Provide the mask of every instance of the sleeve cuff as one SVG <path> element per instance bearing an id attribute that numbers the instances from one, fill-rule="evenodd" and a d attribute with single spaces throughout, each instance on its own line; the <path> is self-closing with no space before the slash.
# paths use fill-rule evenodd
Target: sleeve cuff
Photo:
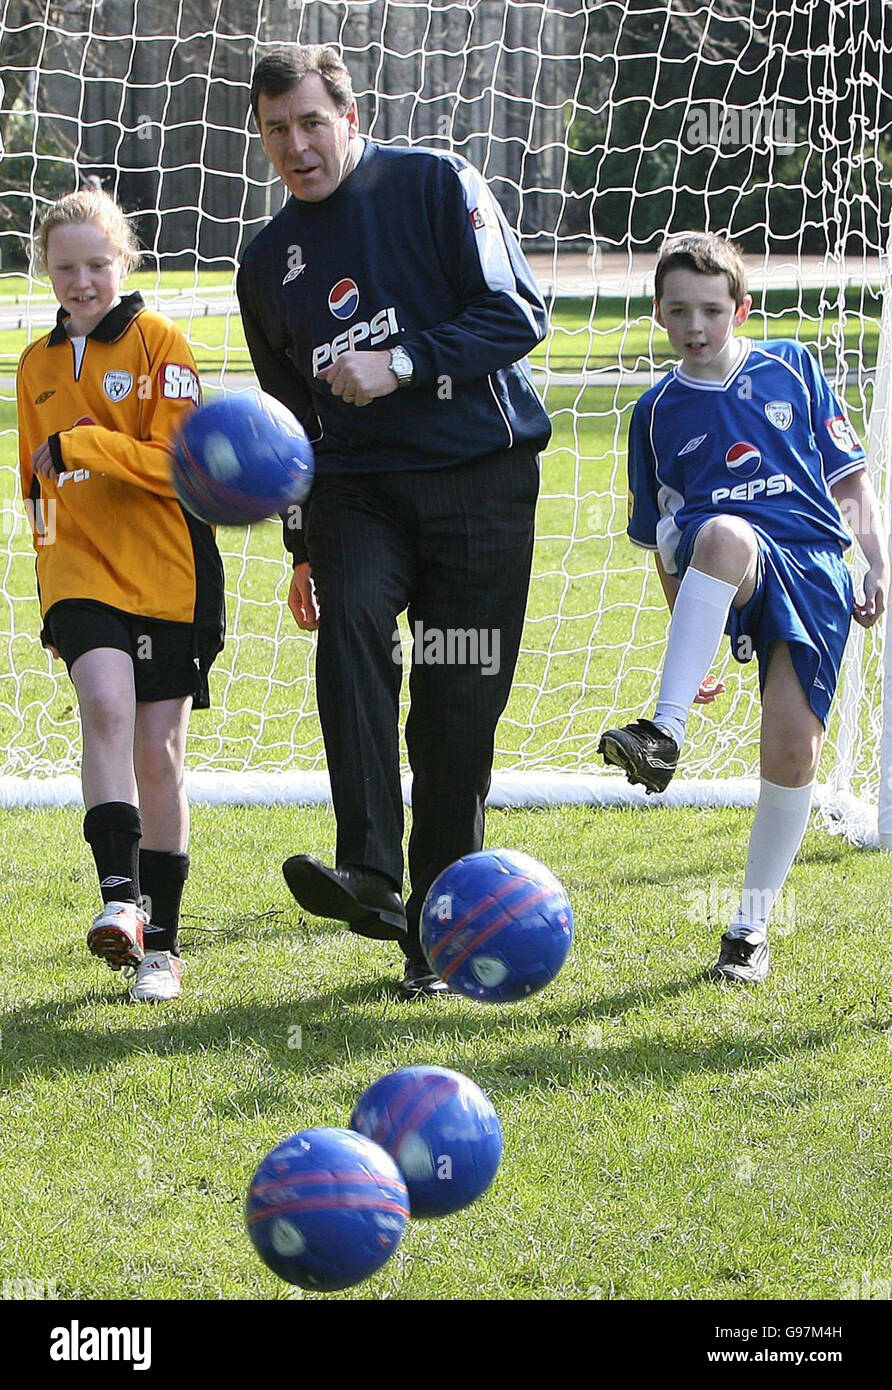
<path id="1" fill-rule="evenodd" d="M 57 472 L 61 473 L 66 471 L 66 466 L 63 458 L 59 432 L 49 436 L 48 441 L 52 462 Z"/>

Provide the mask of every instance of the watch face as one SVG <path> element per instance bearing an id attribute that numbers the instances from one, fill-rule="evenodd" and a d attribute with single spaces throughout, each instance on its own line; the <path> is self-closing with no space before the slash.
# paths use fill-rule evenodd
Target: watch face
<path id="1" fill-rule="evenodd" d="M 410 382 L 413 372 L 413 365 L 409 356 L 404 349 L 398 347 L 391 351 L 391 366 L 401 384 Z"/>

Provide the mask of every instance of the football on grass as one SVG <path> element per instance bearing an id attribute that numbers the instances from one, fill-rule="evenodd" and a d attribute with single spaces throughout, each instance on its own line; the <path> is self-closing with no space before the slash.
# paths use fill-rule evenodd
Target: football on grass
<path id="1" fill-rule="evenodd" d="M 329 1291 L 350 1287 L 369 1277 L 389 1259 L 402 1237 L 410 1213 L 406 1185 L 392 1158 L 382 1147 L 352 1130 L 321 1127 L 300 1131 L 271 1150 L 255 1172 L 248 1191 L 245 1213 L 248 1234 L 261 1259 L 284 1280 L 306 1289 Z"/>
<path id="2" fill-rule="evenodd" d="M 314 477 L 314 452 L 304 430 L 292 413 L 270 395 L 257 390 L 216 399 L 189 415 L 173 442 L 173 485 L 180 502 L 192 514 L 210 525 L 245 525 L 304 504 Z"/>
<path id="3" fill-rule="evenodd" d="M 443 871 L 433 883 L 423 904 L 420 928 L 421 945 L 432 969 L 456 991 L 481 1001 L 494 1003 L 516 1001 L 541 989 L 553 979 L 565 961 L 573 939 L 573 915 L 570 901 L 560 882 L 548 868 L 530 856 L 514 850 L 485 850 L 462 857 Z"/>
<path id="4" fill-rule="evenodd" d="M 441 1217 L 469 1205 L 490 1187 L 499 1166 L 503 1148 L 502 1131 L 496 1111 L 483 1091 L 469 1078 L 444 1067 L 418 1065 L 401 1068 L 382 1077 L 363 1093 L 353 1113 L 350 1126 L 382 1146 L 395 1160 L 407 1185 L 412 1218 Z"/>

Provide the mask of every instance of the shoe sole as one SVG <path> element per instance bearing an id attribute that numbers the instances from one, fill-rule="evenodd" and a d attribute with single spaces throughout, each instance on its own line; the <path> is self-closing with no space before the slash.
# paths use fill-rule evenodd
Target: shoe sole
<path id="1" fill-rule="evenodd" d="M 138 995 L 133 988 L 129 992 L 129 997 L 132 1003 L 146 1003 L 155 1004 L 171 1002 L 181 996 L 182 990 L 180 987 L 175 994 L 167 995 Z"/>
<path id="2" fill-rule="evenodd" d="M 130 965 L 138 966 L 144 958 L 144 950 L 119 928 L 109 925 L 92 929 L 88 934 L 87 943 L 91 953 L 103 960 L 114 970 Z"/>
<path id="3" fill-rule="evenodd" d="M 332 870 L 299 856 L 288 860 L 282 866 L 286 883 L 297 902 L 312 915 L 347 923 L 351 931 L 369 939 L 388 941 L 403 941 L 408 936 L 405 916 L 361 903 L 345 889 Z"/>
<path id="4" fill-rule="evenodd" d="M 625 773 L 631 785 L 643 785 L 648 794 L 660 793 L 666 789 L 674 774 L 675 769 L 671 770 L 665 778 L 661 776 L 659 781 L 655 781 L 648 767 L 648 775 L 643 775 L 633 755 L 617 740 L 609 734 L 602 736 L 598 746 L 598 753 L 603 757 L 606 764 L 620 767 Z"/>
<path id="5" fill-rule="evenodd" d="M 729 968 L 716 966 L 711 969 L 709 978 L 718 983 L 725 983 L 737 985 L 749 985 L 762 983 L 767 977 L 768 971 L 761 975 L 748 977 L 735 972 Z"/>
<path id="6" fill-rule="evenodd" d="M 448 987 L 444 989 L 430 986 L 407 986 L 404 982 L 400 982 L 398 989 L 399 995 L 403 1000 L 408 1001 L 424 998 L 441 998 L 453 996 L 453 992 Z"/>

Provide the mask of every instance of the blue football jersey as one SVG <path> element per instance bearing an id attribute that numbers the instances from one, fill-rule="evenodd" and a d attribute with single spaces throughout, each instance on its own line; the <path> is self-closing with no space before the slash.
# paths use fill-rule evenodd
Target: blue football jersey
<path id="1" fill-rule="evenodd" d="M 839 402 L 809 351 L 792 339 L 747 344 L 746 353 L 725 382 L 708 382 L 688 376 L 678 367 L 641 397 L 634 408 L 629 435 L 629 538 L 638 545 L 658 551 L 668 573 L 676 573 L 675 553 L 681 533 L 690 525 L 720 514 L 736 515 L 757 526 L 780 544 L 828 542 L 844 548 L 851 542 L 829 488 L 866 465 L 864 451 Z"/>

